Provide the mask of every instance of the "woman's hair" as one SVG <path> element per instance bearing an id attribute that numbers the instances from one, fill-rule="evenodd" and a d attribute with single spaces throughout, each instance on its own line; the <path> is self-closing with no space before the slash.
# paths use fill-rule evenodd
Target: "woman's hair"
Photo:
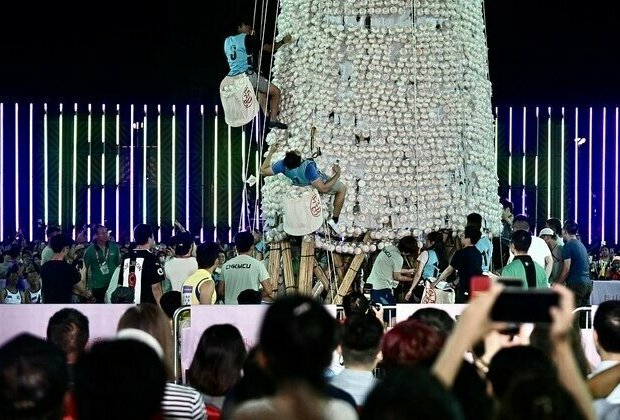
<path id="1" fill-rule="evenodd" d="M 164 357 L 164 363 L 171 378 L 172 372 L 171 366 L 172 360 L 172 344 L 173 346 L 171 326 L 168 319 L 164 312 L 156 304 L 148 303 L 143 303 L 130 308 L 124 313 L 120 319 L 117 327 L 117 331 L 125 329 L 138 329 L 146 332 L 157 340 L 163 349 Z"/>
<path id="2" fill-rule="evenodd" d="M 166 376 L 165 367 L 154 350 L 148 345 L 132 339 L 121 339 L 98 342 L 80 358 L 77 364 L 75 374 L 75 394 L 77 414 L 80 420 L 102 420 L 110 418 L 144 420 L 160 418 L 162 400 L 166 384 Z"/>
<path id="3" fill-rule="evenodd" d="M 187 374 L 188 382 L 198 390 L 205 394 L 213 396 L 221 396 L 226 394 L 232 386 L 236 384 L 241 377 L 241 372 L 246 356 L 245 344 L 239 331 L 235 326 L 228 324 L 212 325 L 204 331 L 202 335 Z"/>
<path id="4" fill-rule="evenodd" d="M 579 326 L 576 322 L 570 332 L 570 342 L 573 353 L 581 374 L 584 379 L 587 377 L 591 370 L 590 365 L 583 349 L 581 341 L 581 335 Z M 530 338 L 530 342 L 531 346 L 538 348 L 550 358 L 552 357 L 551 352 L 552 347 L 550 340 L 549 324 L 536 324 Z"/>
<path id="5" fill-rule="evenodd" d="M 445 248 L 443 242 L 443 237 L 441 233 L 436 231 L 432 232 L 427 235 L 427 239 L 434 244 L 429 248 L 435 251 L 438 260 L 439 268 L 440 272 L 446 269 L 448 265 L 448 260 L 446 254 Z"/>
<path id="6" fill-rule="evenodd" d="M 578 420 L 585 419 L 572 396 L 559 384 L 558 380 L 549 377 L 527 376 L 512 384 L 501 401 L 498 412 L 495 418 L 499 420 L 515 420 L 519 419 L 538 420 Z"/>
<path id="7" fill-rule="evenodd" d="M 491 384 L 493 388 L 493 394 L 498 399 L 502 399 L 511 386 L 522 378 L 533 376 L 540 378 L 547 377 L 557 381 L 556 371 L 552 362 L 546 354 L 540 350 L 532 346 L 515 346 L 501 349 L 494 356 L 491 360 L 487 375 L 487 379 Z"/>
<path id="8" fill-rule="evenodd" d="M 330 365 L 332 354 L 338 343 L 338 325 L 336 321 L 321 304 L 309 297 L 294 295 L 277 299 L 268 309 L 262 324 L 260 335 L 260 347 L 266 359 L 268 369 L 278 384 L 297 382 L 305 383 L 320 391 L 325 387 L 324 370 Z"/>
<path id="9" fill-rule="evenodd" d="M 376 385 L 369 395 L 360 414 L 360 420 L 371 420 L 378 419 L 401 420 L 431 419 L 440 420 L 459 420 L 464 418 L 461 408 L 455 397 L 426 369 L 409 367 L 396 370 Z"/>

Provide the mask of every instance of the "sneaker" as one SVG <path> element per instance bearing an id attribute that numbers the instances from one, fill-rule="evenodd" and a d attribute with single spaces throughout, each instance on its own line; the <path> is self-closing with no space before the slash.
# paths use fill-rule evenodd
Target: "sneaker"
<path id="1" fill-rule="evenodd" d="M 334 220 L 333 219 L 329 219 L 327 223 L 328 225 L 336 235 L 340 236 L 340 230 L 338 226 Z"/>
<path id="2" fill-rule="evenodd" d="M 268 127 L 271 129 L 287 129 L 288 127 L 288 125 L 283 123 L 276 120 L 271 120 L 270 122 L 269 120 Z"/>

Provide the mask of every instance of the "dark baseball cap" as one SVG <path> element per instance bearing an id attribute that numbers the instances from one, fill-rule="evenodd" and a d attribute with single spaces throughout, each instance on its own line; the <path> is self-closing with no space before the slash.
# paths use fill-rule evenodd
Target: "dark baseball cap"
<path id="1" fill-rule="evenodd" d="M 174 236 L 174 244 L 175 254 L 180 256 L 185 255 L 189 253 L 194 240 L 190 232 L 181 232 Z"/>

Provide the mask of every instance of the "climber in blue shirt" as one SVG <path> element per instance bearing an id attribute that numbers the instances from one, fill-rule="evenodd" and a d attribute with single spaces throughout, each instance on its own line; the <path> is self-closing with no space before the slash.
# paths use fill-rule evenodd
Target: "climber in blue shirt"
<path id="1" fill-rule="evenodd" d="M 347 188 L 339 179 L 341 174 L 341 169 L 337 162 L 332 167 L 333 175 L 329 177 L 321 172 L 317 167 L 315 161 L 311 159 L 302 159 L 301 153 L 296 150 L 288 151 L 285 156 L 284 159 L 271 163 L 272 157 L 277 149 L 277 144 L 273 144 L 269 149 L 268 153 L 261 167 L 261 175 L 266 176 L 272 176 L 281 173 L 291 180 L 294 186 L 312 186 L 317 189 L 319 193 L 324 194 L 334 195 L 333 211 L 332 218 L 328 221 L 328 225 L 337 233 L 340 233 L 337 225 L 342 208 L 345 200 Z"/>
<path id="2" fill-rule="evenodd" d="M 250 25 L 246 23 L 248 19 L 239 19 L 235 25 L 235 34 L 226 38 L 224 44 L 224 50 L 230 70 L 228 76 L 234 77 L 240 74 L 246 73 L 252 85 L 257 92 L 258 96 L 258 100 L 262 110 L 269 118 L 268 126 L 272 128 L 287 129 L 287 125 L 277 120 L 278 116 L 281 99 L 281 93 L 280 89 L 265 79 L 253 65 L 253 54 L 263 51 L 269 53 L 274 53 L 282 46 L 291 41 L 291 36 L 287 35 L 280 41 L 273 44 L 265 44 L 261 45 L 260 40 L 255 36 L 255 32 Z M 267 102 L 270 106 L 267 110 Z"/>

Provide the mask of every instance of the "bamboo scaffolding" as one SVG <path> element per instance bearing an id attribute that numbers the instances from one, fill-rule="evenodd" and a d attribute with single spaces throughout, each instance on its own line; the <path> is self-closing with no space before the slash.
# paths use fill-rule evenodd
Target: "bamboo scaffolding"
<path id="1" fill-rule="evenodd" d="M 314 274 L 317 278 L 323 285 L 324 290 L 330 291 L 330 282 L 328 277 L 325 273 L 325 272 L 315 259 L 314 261 L 314 265 L 313 272 Z"/>
<path id="2" fill-rule="evenodd" d="M 334 266 L 337 278 L 337 284 L 341 284 L 344 278 L 345 274 L 345 269 L 342 267 L 346 267 L 340 254 L 334 253 L 333 252 L 333 256 Z"/>
<path id="3" fill-rule="evenodd" d="M 315 258 L 315 243 L 313 238 L 304 238 L 302 241 L 299 273 L 298 277 L 299 287 L 299 294 L 310 295 L 312 294 L 312 289 L 313 271 Z"/>
<path id="4" fill-rule="evenodd" d="M 364 253 L 355 255 L 343 280 L 338 289 L 338 292 L 336 297 L 334 303 L 338 305 L 341 304 L 344 296 L 348 291 L 357 273 L 363 262 L 365 257 Z"/>
<path id="5" fill-rule="evenodd" d="M 311 295 L 314 299 L 318 299 L 319 297 L 323 292 L 325 290 L 323 285 L 319 280 L 312 289 L 312 293 Z"/>
<path id="6" fill-rule="evenodd" d="M 289 292 L 289 289 L 296 289 L 295 279 L 292 267 L 291 245 L 289 240 L 284 240 L 281 244 L 282 253 L 283 275 L 284 273 L 285 293 L 287 294 L 295 292 L 293 291 Z"/>
<path id="7" fill-rule="evenodd" d="M 280 273 L 281 257 L 281 244 L 278 242 L 274 242 L 270 244 L 269 261 L 269 271 L 272 287 L 274 299 L 277 295 Z"/>

